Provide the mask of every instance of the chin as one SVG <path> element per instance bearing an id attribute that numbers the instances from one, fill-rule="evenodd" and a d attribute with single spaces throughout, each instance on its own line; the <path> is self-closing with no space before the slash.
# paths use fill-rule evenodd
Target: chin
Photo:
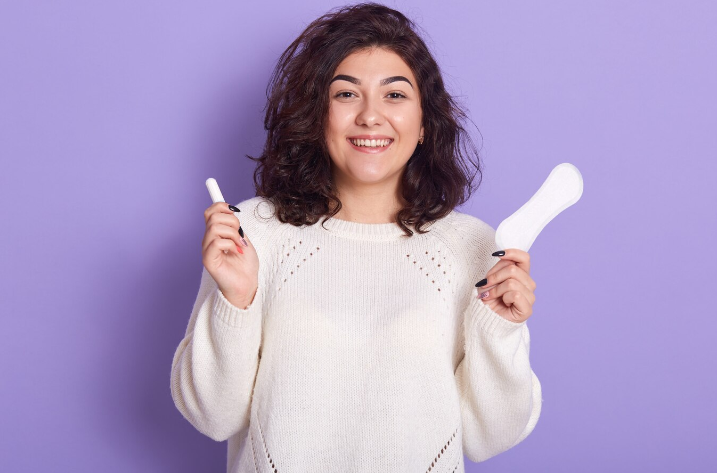
<path id="1" fill-rule="evenodd" d="M 364 166 L 348 167 L 349 174 L 354 180 L 369 181 L 379 181 L 391 175 L 391 169 L 386 168 L 385 166 L 377 165 L 362 165 Z"/>

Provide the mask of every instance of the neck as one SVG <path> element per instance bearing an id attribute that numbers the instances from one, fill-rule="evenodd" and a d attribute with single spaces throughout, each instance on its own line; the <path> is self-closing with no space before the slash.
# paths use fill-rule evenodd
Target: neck
<path id="1" fill-rule="evenodd" d="M 359 223 L 394 223 L 399 210 L 403 208 L 402 199 L 397 190 L 373 189 L 341 188 L 338 193 L 338 197 L 341 202 L 342 206 L 339 212 L 334 217 L 342 220 Z"/>

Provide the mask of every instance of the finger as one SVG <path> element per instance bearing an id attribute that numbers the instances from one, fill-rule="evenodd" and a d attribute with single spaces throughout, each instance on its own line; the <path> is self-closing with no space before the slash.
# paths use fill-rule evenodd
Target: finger
<path id="1" fill-rule="evenodd" d="M 508 291 L 502 296 L 503 302 L 506 306 L 510 307 L 510 313 L 513 319 L 517 322 L 521 322 L 529 317 L 532 313 L 532 307 L 533 303 L 527 300 L 523 292 L 519 291 Z"/>
<path id="2" fill-rule="evenodd" d="M 213 225 L 219 224 L 228 226 L 234 228 L 237 233 L 240 227 L 241 223 L 237 217 L 232 214 L 228 214 L 220 212 L 216 212 L 210 216 L 207 222 L 207 229 Z"/>
<path id="3" fill-rule="evenodd" d="M 221 253 L 230 253 L 236 255 L 244 254 L 241 248 L 235 245 L 233 241 L 229 239 L 217 238 L 211 242 L 208 246 L 203 259 L 210 261 L 225 255 Z"/>
<path id="4" fill-rule="evenodd" d="M 226 225 L 218 224 L 211 226 L 207 231 L 202 242 L 202 250 L 206 251 L 207 247 L 216 239 L 227 239 L 233 241 L 238 246 L 242 245 L 239 233 L 233 228 Z"/>
<path id="5" fill-rule="evenodd" d="M 505 304 L 508 305 L 505 298 L 507 294 L 516 292 L 520 294 L 525 301 L 531 306 L 535 301 L 535 294 L 527 288 L 524 284 L 512 278 L 511 278 L 493 287 L 482 292 L 482 294 L 489 293 L 480 299 L 484 301 L 502 298 Z"/>
<path id="6" fill-rule="evenodd" d="M 242 228 L 243 235 L 242 238 L 248 244 L 245 246 L 250 246 L 255 249 L 252 242 L 247 235 L 245 231 L 244 233 Z"/>
<path id="7" fill-rule="evenodd" d="M 488 290 L 496 286 L 499 281 L 497 279 L 495 275 L 497 272 L 506 267 L 512 265 L 516 265 L 513 262 L 507 260 L 503 261 L 498 261 L 493 268 L 490 269 L 483 280 L 482 280 L 475 284 L 478 289 L 478 298 L 486 297 Z"/>
<path id="8" fill-rule="evenodd" d="M 239 210 L 237 207 L 229 206 L 231 212 L 227 213 L 222 210 L 211 214 L 207 222 L 208 227 L 214 224 L 223 224 L 234 228 L 238 233 L 241 239 L 243 246 L 248 246 L 248 242 L 245 238 L 245 234 L 241 226 L 241 223 L 234 210 Z"/>
<path id="9" fill-rule="evenodd" d="M 517 264 L 508 262 L 499 267 L 497 266 L 503 262 L 498 262 L 495 267 L 488 272 L 485 279 L 479 282 L 487 281 L 481 286 L 476 287 L 488 287 L 497 285 L 510 279 L 514 279 L 523 284 L 528 291 L 533 292 L 536 286 L 532 278 L 522 269 Z"/>
<path id="10" fill-rule="evenodd" d="M 204 213 L 205 223 L 207 223 L 212 214 L 218 213 L 234 215 L 234 212 L 229 208 L 229 204 L 225 202 L 216 202 L 206 209 Z"/>
<path id="11" fill-rule="evenodd" d="M 518 267 L 522 269 L 529 274 L 530 270 L 530 255 L 526 252 L 519 249 L 511 248 L 503 250 L 505 254 L 500 257 L 501 261 L 510 261 L 515 263 Z"/>
<path id="12" fill-rule="evenodd" d="M 486 273 L 486 277 L 489 275 L 494 274 L 500 270 L 510 265 L 514 265 L 517 264 L 509 260 L 500 260 Z"/>

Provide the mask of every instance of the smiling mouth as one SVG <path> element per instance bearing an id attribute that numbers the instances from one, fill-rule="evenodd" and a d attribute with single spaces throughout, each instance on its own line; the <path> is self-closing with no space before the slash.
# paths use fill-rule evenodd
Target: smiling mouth
<path id="1" fill-rule="evenodd" d="M 349 138 L 348 141 L 353 145 L 360 148 L 375 149 L 382 149 L 387 148 L 395 140 L 391 139 L 381 139 L 377 140 L 373 139 L 372 140 L 364 139 L 353 139 Z"/>

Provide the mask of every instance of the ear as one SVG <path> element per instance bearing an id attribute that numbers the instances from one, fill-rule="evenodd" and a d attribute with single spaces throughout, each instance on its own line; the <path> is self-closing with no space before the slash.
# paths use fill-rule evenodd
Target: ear
<path id="1" fill-rule="evenodd" d="M 424 133 L 425 131 L 423 126 L 421 126 L 419 134 L 419 137 L 425 137 L 425 133 Z"/>

